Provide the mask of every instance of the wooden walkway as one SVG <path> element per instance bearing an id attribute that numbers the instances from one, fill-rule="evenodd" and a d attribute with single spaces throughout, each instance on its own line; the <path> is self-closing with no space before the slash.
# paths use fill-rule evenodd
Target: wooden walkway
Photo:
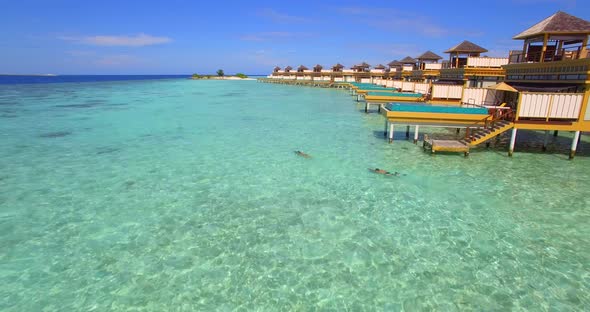
<path id="1" fill-rule="evenodd" d="M 466 157 L 469 155 L 469 151 L 470 149 L 469 145 L 467 145 L 457 140 L 429 140 L 426 136 L 423 145 L 423 149 L 430 149 L 432 154 L 434 154 L 439 151 L 444 152 L 463 152 Z"/>

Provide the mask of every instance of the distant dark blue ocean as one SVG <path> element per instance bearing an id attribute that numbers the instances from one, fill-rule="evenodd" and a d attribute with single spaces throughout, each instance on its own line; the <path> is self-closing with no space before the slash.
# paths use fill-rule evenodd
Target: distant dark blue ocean
<path id="1" fill-rule="evenodd" d="M 0 84 L 33 84 L 56 83 L 70 83 L 93 82 L 118 81 L 141 80 L 177 79 L 187 79 L 191 77 L 190 73 L 185 75 L 65 75 L 49 76 L 5 75 L 0 75 Z M 264 75 L 251 75 L 252 78 Z"/>
<path id="2" fill-rule="evenodd" d="M 0 75 L 0 84 L 28 84 L 51 83 L 69 83 L 92 82 L 117 81 L 140 80 L 171 79 L 179 79 L 190 78 L 189 74 L 184 75 L 68 75 L 46 76 L 7 75 Z"/>

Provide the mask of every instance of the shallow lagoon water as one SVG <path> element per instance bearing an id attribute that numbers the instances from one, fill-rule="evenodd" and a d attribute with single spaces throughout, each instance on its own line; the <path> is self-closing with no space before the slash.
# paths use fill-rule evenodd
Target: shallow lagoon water
<path id="1" fill-rule="evenodd" d="M 392 145 L 383 140 L 383 118 L 377 114 L 367 114 L 345 91 L 265 84 L 247 81 L 206 81 L 164 80 L 0 86 L 0 299 L 1 311 L 121 310 L 337 310 L 447 310 L 582 310 L 590 305 L 590 146 L 584 137 L 576 160 L 566 160 L 571 134 L 552 137 L 548 153 L 539 152 L 542 133 L 520 133 L 514 158 L 506 157 L 505 136 L 491 149 L 476 149 L 468 159 L 458 154 L 430 155 L 407 139 L 401 126 Z M 373 167 L 402 172 L 406 176 L 386 177 L 368 172 Z M 436 137 L 455 137 L 455 132 L 432 128 L 423 130 Z M 312 154 L 311 160 L 295 156 L 294 149 Z M 538 139 L 525 144 L 525 137 Z"/>

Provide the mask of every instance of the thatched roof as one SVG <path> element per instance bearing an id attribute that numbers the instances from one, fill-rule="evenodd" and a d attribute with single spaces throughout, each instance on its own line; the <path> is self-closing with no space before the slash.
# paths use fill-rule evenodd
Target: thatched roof
<path id="1" fill-rule="evenodd" d="M 308 68 L 306 66 L 302 65 L 300 65 L 297 70 L 300 71 L 308 70 Z"/>
<path id="2" fill-rule="evenodd" d="M 282 69 L 281 68 L 277 66 L 274 68 L 274 71 L 278 71 Z"/>
<path id="3" fill-rule="evenodd" d="M 337 68 L 341 69 L 345 67 L 341 64 L 339 63 L 336 64 L 331 67 L 333 68 Z"/>
<path id="4" fill-rule="evenodd" d="M 488 52 L 488 50 L 469 41 L 465 40 L 457 45 L 445 51 L 445 53 L 450 53 L 454 52 L 461 53 L 481 53 Z"/>
<path id="5" fill-rule="evenodd" d="M 398 66 L 402 64 L 398 61 L 396 60 L 395 60 L 387 64 L 389 66 Z"/>
<path id="6" fill-rule="evenodd" d="M 416 59 L 413 58 L 409 56 L 406 57 L 401 60 L 400 59 L 400 63 L 408 64 L 412 63 L 416 63 L 417 62 Z"/>
<path id="7" fill-rule="evenodd" d="M 357 67 L 364 68 L 368 68 L 371 66 L 365 62 L 361 62 L 363 63 L 356 65 Z"/>
<path id="8" fill-rule="evenodd" d="M 426 51 L 426 52 L 416 58 L 418 60 L 438 60 L 442 59 L 442 57 L 430 51 Z"/>
<path id="9" fill-rule="evenodd" d="M 374 69 L 385 69 L 385 66 L 381 64 L 376 65 L 378 66 L 374 66 Z"/>
<path id="10" fill-rule="evenodd" d="M 570 34 L 574 33 L 585 34 L 590 34 L 590 22 L 558 10 L 558 12 L 550 16 L 517 35 L 512 38 L 515 39 L 524 39 L 540 35 L 549 34 L 566 33 Z"/>
<path id="11" fill-rule="evenodd" d="M 317 69 L 321 69 L 324 67 L 322 65 L 318 64 L 317 64 L 312 68 Z"/>

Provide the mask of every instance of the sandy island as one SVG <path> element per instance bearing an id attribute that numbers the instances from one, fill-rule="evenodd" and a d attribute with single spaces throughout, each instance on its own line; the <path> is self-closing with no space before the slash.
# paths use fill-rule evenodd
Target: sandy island
<path id="1" fill-rule="evenodd" d="M 212 77 L 191 77 L 191 79 L 196 80 L 241 80 L 250 81 L 255 80 L 257 79 L 251 78 L 242 78 L 235 76 L 224 76 L 222 77 L 216 76 Z"/>

